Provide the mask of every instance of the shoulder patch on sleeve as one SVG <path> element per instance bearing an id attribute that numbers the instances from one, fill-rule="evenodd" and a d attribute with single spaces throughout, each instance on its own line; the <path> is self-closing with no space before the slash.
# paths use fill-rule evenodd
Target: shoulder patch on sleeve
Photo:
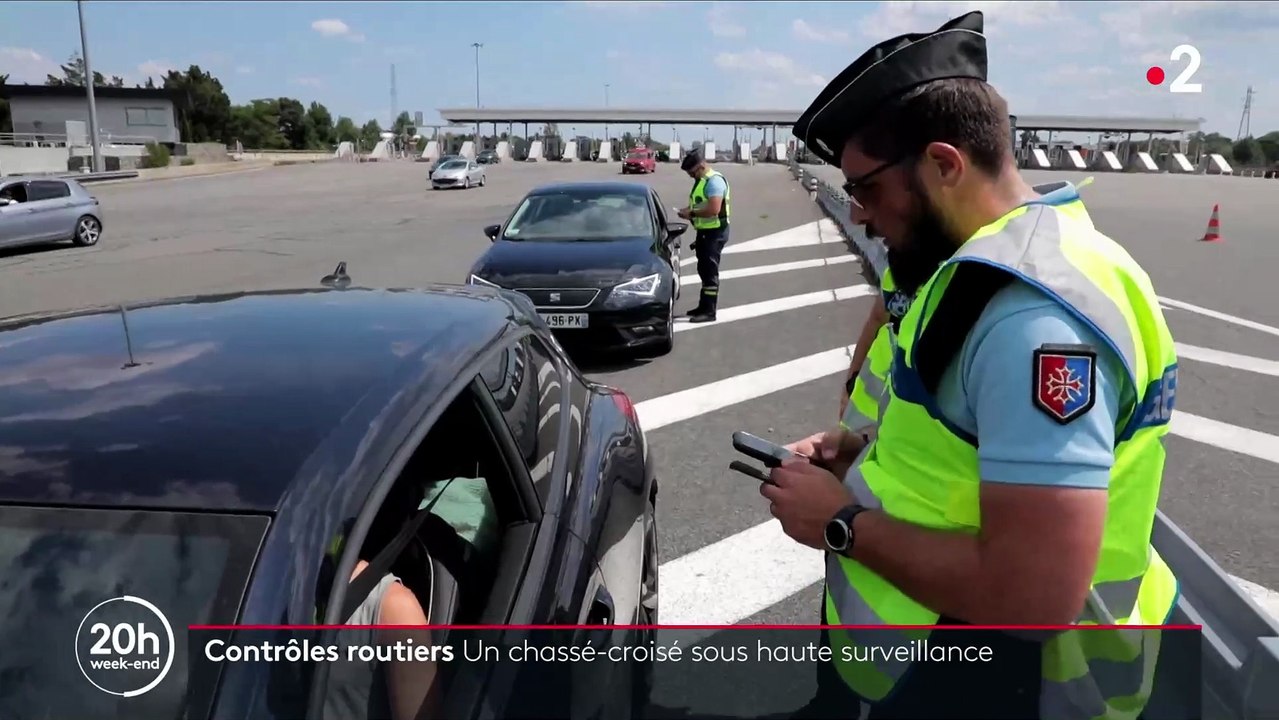
<path id="1" fill-rule="evenodd" d="M 1058 423 L 1064 425 L 1083 415 L 1094 406 L 1096 399 L 1096 351 L 1093 346 L 1084 344 L 1058 345 L 1045 343 L 1033 352 L 1033 368 L 1034 386 L 1032 390 L 1033 402 L 1038 408 Z"/>

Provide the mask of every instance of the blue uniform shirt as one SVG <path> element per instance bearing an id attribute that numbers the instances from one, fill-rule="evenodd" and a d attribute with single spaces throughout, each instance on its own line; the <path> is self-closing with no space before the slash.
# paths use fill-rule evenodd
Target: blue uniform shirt
<path id="1" fill-rule="evenodd" d="M 726 194 L 727 188 L 727 183 L 724 177 L 720 175 L 716 175 L 708 178 L 704 189 L 706 198 L 717 197 L 722 197 Z"/>
<path id="2" fill-rule="evenodd" d="M 1097 488 L 1108 487 L 1119 418 L 1129 415 L 1137 396 L 1120 357 L 1106 345 L 1096 331 L 1039 290 L 1018 281 L 996 293 L 972 329 L 959 355 L 946 371 L 938 388 L 938 406 L 950 422 L 979 439 L 980 476 L 983 482 Z M 1087 412 L 1063 426 L 1034 404 L 1034 351 L 1044 344 L 1089 344 L 1096 350 L 1095 404 Z"/>
<path id="3" fill-rule="evenodd" d="M 980 477 L 985 482 L 1094 488 L 1108 487 L 1119 420 L 1130 416 L 1138 395 L 1119 355 L 1105 343 L 1097 331 L 1036 288 L 1018 280 L 996 293 L 971 330 L 956 361 L 946 370 L 938 389 L 938 404 L 944 416 L 979 440 Z M 1063 426 L 1036 406 L 1032 394 L 1035 388 L 1034 351 L 1044 344 L 1087 344 L 1096 351 L 1095 404 L 1087 412 Z M 1053 204 L 1078 199 L 1076 188 L 1068 182 L 1035 188 L 1043 194 L 1037 203 Z"/>

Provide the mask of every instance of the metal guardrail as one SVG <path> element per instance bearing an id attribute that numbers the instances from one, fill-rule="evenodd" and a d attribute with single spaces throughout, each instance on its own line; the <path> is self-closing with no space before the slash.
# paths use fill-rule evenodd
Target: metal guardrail
<path id="1" fill-rule="evenodd" d="M 1201 625 L 1203 641 L 1200 668 L 1161 667 L 1151 703 L 1143 717 L 1147 720 L 1182 720 L 1182 715 L 1166 708 L 1185 708 L 1186 683 L 1201 683 L 1203 718 L 1239 720 L 1279 720 L 1279 620 L 1270 615 L 1237 584 L 1214 560 L 1160 510 L 1156 512 L 1151 543 L 1173 570 L 1179 581 L 1180 597 L 1169 624 Z M 791 174 L 830 217 L 873 272 L 876 285 L 887 263 L 886 248 L 849 220 L 849 200 L 842 190 L 825 182 L 791 158 L 789 165 Z"/>
<path id="2" fill-rule="evenodd" d="M 123 171 L 92 173 L 67 173 L 59 174 L 58 177 L 74 180 L 82 184 L 102 181 L 135 178 L 139 176 L 139 172 L 135 170 Z"/>

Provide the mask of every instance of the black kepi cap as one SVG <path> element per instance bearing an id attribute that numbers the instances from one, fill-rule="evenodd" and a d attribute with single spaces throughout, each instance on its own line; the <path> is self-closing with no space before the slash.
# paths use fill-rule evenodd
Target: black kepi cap
<path id="1" fill-rule="evenodd" d="M 681 170 L 687 172 L 703 161 L 703 153 L 701 148 L 695 148 L 688 151 L 685 155 L 681 163 Z"/>
<path id="2" fill-rule="evenodd" d="M 844 142 L 865 124 L 882 104 L 922 84 L 940 79 L 961 78 L 987 79 L 987 54 L 982 11 L 974 11 L 949 21 L 931 33 L 905 34 L 876 45 L 853 62 L 828 84 L 795 123 L 791 132 L 824 162 L 837 166 Z"/>

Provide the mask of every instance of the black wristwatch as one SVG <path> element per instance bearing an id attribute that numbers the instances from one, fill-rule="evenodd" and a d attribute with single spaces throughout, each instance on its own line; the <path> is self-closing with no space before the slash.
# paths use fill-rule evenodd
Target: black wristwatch
<path id="1" fill-rule="evenodd" d="M 844 554 L 853 546 L 855 538 L 854 532 L 852 528 L 854 517 L 869 508 L 855 503 L 840 509 L 827 524 L 824 533 L 824 539 L 828 550 L 840 554 Z"/>

